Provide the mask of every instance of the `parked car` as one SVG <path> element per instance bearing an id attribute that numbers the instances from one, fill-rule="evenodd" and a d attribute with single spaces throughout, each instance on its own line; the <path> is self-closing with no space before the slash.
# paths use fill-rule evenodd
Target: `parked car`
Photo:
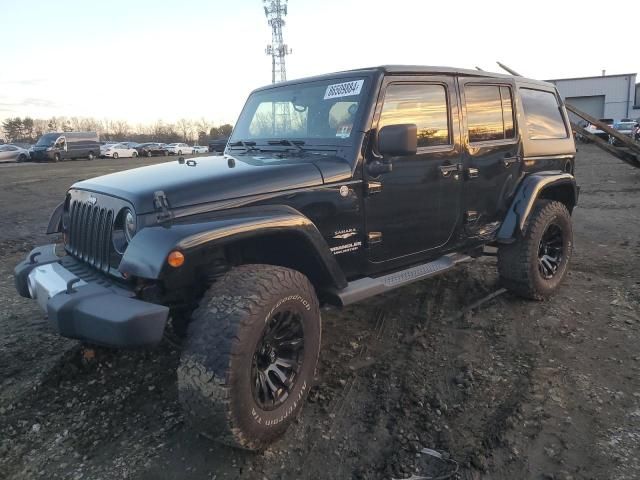
<path id="1" fill-rule="evenodd" d="M 224 152 L 228 142 L 228 137 L 221 137 L 214 139 L 210 140 L 208 144 L 208 151 L 214 153 L 220 153 Z"/>
<path id="2" fill-rule="evenodd" d="M 194 154 L 207 153 L 209 150 L 207 146 L 205 146 L 195 145 L 191 147 L 192 149 L 191 153 Z"/>
<path id="3" fill-rule="evenodd" d="M 16 145 L 8 144 L 2 144 L 0 147 L 0 162 L 24 162 L 30 159 L 30 154 L 28 150 L 23 148 Z"/>
<path id="4" fill-rule="evenodd" d="M 32 148 L 30 151 L 31 158 L 35 161 L 48 161 L 52 160 L 56 162 L 67 159 L 87 158 L 92 161 L 96 156 L 100 154 L 100 144 L 97 132 L 55 132 L 44 134 Z"/>
<path id="5" fill-rule="evenodd" d="M 621 134 L 628 136 L 634 140 L 636 125 L 637 123 L 634 121 L 622 121 L 620 122 L 615 122 L 612 127 L 616 130 Z M 608 139 L 609 143 L 613 145 L 617 145 L 621 143 L 620 141 L 616 139 L 613 136 L 609 136 Z"/>
<path id="6" fill-rule="evenodd" d="M 47 234 L 63 234 L 65 255 L 58 258 L 52 245 L 37 247 L 14 270 L 18 294 L 37 301 L 59 334 L 93 344 L 122 348 L 160 343 L 168 320 L 184 337 L 177 374 L 178 392 L 186 423 L 206 435 L 240 448 L 262 450 L 282 435 L 297 417 L 314 383 L 321 338 L 321 304 L 346 306 L 446 272 L 483 254 L 485 245 L 497 247 L 497 271 L 501 284 L 520 297 L 541 301 L 557 292 L 568 273 L 573 245 L 572 215 L 580 191 L 573 176 L 576 150 L 567 113 L 555 85 L 522 77 L 440 67 L 394 66 L 354 70 L 266 86 L 249 95 L 225 151 L 226 161 L 172 162 L 116 173 L 73 184 L 51 217 Z M 270 106 L 279 102 L 287 112 L 302 112 L 310 120 L 302 130 L 297 122 L 283 122 Z M 396 349 L 404 356 L 409 344 Z"/>
<path id="7" fill-rule="evenodd" d="M 126 144 L 121 143 L 117 144 L 113 144 L 108 146 L 104 152 L 104 157 L 111 157 L 115 159 L 121 157 L 125 158 L 138 156 L 138 151 L 134 148 L 129 148 Z"/>
<path id="8" fill-rule="evenodd" d="M 608 140 L 609 136 L 608 134 L 600 129 L 594 125 L 590 123 L 585 129 L 590 133 L 599 137 L 604 140 Z M 613 126 L 615 120 L 608 118 L 600 119 L 598 120 L 604 123 L 611 127 Z"/>
<path id="9" fill-rule="evenodd" d="M 124 142 L 119 142 L 131 148 L 138 149 L 136 148 L 140 145 L 138 142 L 126 141 Z"/>
<path id="10" fill-rule="evenodd" d="M 192 147 L 185 143 L 172 143 L 165 146 L 170 155 L 179 155 L 188 154 L 192 152 Z"/>
<path id="11" fill-rule="evenodd" d="M 117 144 L 119 142 L 111 141 L 105 141 L 100 143 L 100 156 L 103 157 L 104 157 L 104 153 L 106 149 L 113 145 Z"/>
<path id="12" fill-rule="evenodd" d="M 166 156 L 169 154 L 167 149 L 161 144 L 153 142 L 148 143 L 144 143 L 137 145 L 136 149 L 139 155 L 148 157 L 155 156 Z"/>

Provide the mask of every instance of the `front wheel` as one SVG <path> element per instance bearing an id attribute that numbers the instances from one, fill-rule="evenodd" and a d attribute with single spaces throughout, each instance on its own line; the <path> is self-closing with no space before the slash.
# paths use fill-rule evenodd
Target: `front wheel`
<path id="1" fill-rule="evenodd" d="M 202 434 L 232 446 L 253 450 L 263 449 L 283 434 L 302 408 L 313 381 L 320 346 L 321 324 L 319 305 L 313 286 L 302 273 L 286 268 L 267 265 L 244 265 L 231 270 L 216 282 L 205 295 L 192 317 L 178 372 L 179 397 L 189 423 Z"/>
<path id="2" fill-rule="evenodd" d="M 146 156 L 148 157 L 152 157 L 152 153 L 151 151 L 147 151 Z"/>
<path id="3" fill-rule="evenodd" d="M 95 156 L 93 152 L 89 152 L 88 156 L 88 160 L 92 161 L 93 160 L 95 159 Z"/>
<path id="4" fill-rule="evenodd" d="M 113 154 L 113 159 L 117 159 L 119 158 L 119 154 L 115 152 Z"/>
<path id="5" fill-rule="evenodd" d="M 513 243 L 501 245 L 498 251 L 498 266 L 501 279 L 506 288 L 523 297 L 538 300 L 544 299 L 555 293 L 566 274 L 572 253 L 573 241 L 573 232 L 570 214 L 565 205 L 557 201 L 542 200 L 538 202 L 530 216 L 525 234 L 518 237 Z"/>
<path id="6" fill-rule="evenodd" d="M 58 163 L 61 159 L 61 157 L 59 153 L 55 153 L 54 156 L 54 162 Z"/>

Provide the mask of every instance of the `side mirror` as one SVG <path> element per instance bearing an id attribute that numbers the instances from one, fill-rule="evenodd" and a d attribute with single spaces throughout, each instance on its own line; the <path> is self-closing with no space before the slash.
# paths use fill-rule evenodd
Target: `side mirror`
<path id="1" fill-rule="evenodd" d="M 378 150 L 382 155 L 397 156 L 404 156 L 415 155 L 417 151 L 417 124 L 398 124 L 396 125 L 387 125 L 380 130 L 378 134 Z"/>

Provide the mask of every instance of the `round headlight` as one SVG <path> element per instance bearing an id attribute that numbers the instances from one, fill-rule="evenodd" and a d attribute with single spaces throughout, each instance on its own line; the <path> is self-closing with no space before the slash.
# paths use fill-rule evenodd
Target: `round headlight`
<path id="1" fill-rule="evenodd" d="M 125 235 L 127 242 L 131 241 L 136 232 L 136 218 L 130 210 L 126 210 L 124 217 L 124 227 Z"/>

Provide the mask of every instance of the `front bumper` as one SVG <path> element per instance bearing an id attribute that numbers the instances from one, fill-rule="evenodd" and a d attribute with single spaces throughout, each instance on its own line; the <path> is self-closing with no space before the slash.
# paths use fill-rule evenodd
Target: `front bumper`
<path id="1" fill-rule="evenodd" d="M 33 249 L 23 261 L 14 268 L 16 288 L 20 295 L 27 298 L 35 298 L 46 313 L 52 326 L 63 336 L 101 345 L 116 347 L 133 347 L 157 344 L 161 340 L 167 322 L 169 311 L 167 307 L 138 300 L 132 291 L 116 286 L 107 279 L 71 257 L 58 257 L 55 253 L 55 245 L 47 245 Z"/>

